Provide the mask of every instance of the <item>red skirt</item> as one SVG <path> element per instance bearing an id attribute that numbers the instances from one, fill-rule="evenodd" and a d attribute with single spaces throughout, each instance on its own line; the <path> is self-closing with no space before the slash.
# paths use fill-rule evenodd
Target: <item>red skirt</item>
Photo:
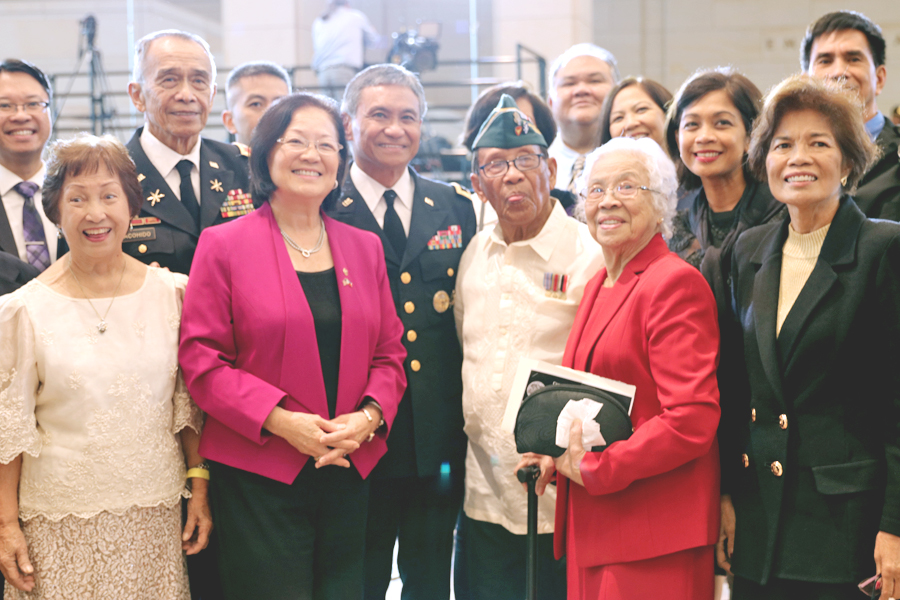
<path id="1" fill-rule="evenodd" d="M 714 545 L 689 549 L 645 560 L 581 568 L 576 565 L 573 538 L 571 514 L 567 539 L 567 583 L 569 600 L 631 600 L 641 598 L 665 598 L 669 600 L 714 600 Z"/>

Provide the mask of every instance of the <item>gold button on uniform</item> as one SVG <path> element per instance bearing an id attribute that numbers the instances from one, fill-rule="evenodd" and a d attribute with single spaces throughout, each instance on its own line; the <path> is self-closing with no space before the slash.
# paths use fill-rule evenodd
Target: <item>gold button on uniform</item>
<path id="1" fill-rule="evenodd" d="M 781 414 L 779 417 L 779 425 L 781 429 L 786 430 L 788 427 L 788 418 L 786 414 Z"/>
<path id="2" fill-rule="evenodd" d="M 404 304 L 404 309 L 406 313 L 410 314 L 414 312 L 415 308 L 414 302 L 408 301 Z"/>
<path id="3" fill-rule="evenodd" d="M 783 473 L 783 467 L 779 461 L 776 461 L 771 464 L 771 471 L 773 475 L 777 477 L 781 477 Z"/>
<path id="4" fill-rule="evenodd" d="M 447 269 L 447 275 L 451 277 L 454 275 L 454 270 L 452 267 Z"/>
<path id="5" fill-rule="evenodd" d="M 749 467 L 750 462 L 749 460 L 749 456 L 745 453 L 746 454 L 742 454 L 742 463 L 745 468 Z"/>
<path id="6" fill-rule="evenodd" d="M 417 338 L 417 333 L 413 330 L 409 330 L 407 333 L 407 338 L 409 342 L 415 342 Z"/>
<path id="7" fill-rule="evenodd" d="M 138 247 L 138 252 L 142 254 L 146 253 L 148 249 L 146 245 L 144 244 L 140 244 Z"/>
<path id="8" fill-rule="evenodd" d="M 406 284 L 410 283 L 411 279 L 411 276 L 409 272 L 403 272 L 400 277 L 402 283 Z"/>
<path id="9" fill-rule="evenodd" d="M 417 360 L 411 360 L 410 365 L 411 369 L 415 372 L 417 372 L 421 369 L 421 365 L 419 361 Z"/>
<path id="10" fill-rule="evenodd" d="M 757 409 L 753 408 L 751 410 L 751 421 L 755 422 L 756 420 L 756 410 Z"/>

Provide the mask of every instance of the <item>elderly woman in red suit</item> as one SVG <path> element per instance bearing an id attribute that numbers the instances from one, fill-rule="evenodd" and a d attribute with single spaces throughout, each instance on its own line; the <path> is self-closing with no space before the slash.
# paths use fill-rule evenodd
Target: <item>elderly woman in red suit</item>
<path id="1" fill-rule="evenodd" d="M 720 414 L 716 374 L 719 346 L 716 306 L 711 290 L 700 273 L 668 250 L 662 236 L 669 233 L 676 202 L 676 181 L 673 163 L 652 139 L 614 138 L 587 158 L 584 194 L 588 227 L 602 247 L 607 266 L 588 284 L 567 343 L 563 365 L 637 386 L 631 417 L 634 431 L 629 439 L 613 443 L 601 452 L 585 452 L 581 442 L 581 424 L 574 421 L 569 449 L 558 459 L 541 458 L 541 491 L 555 469 L 559 473 L 555 536 L 556 555 L 567 555 L 569 598 L 599 600 L 664 597 L 668 600 L 704 600 L 713 598 L 713 553 L 718 531 L 719 495 L 719 468 L 716 432 Z"/>
<path id="2" fill-rule="evenodd" d="M 750 165 L 757 177 L 766 177 L 774 197 L 786 205 L 789 219 L 748 230 L 738 241 L 734 252 L 732 293 L 738 331 L 736 340 L 724 329 L 722 352 L 743 357 L 749 389 L 749 406 L 725 396 L 722 410 L 740 412 L 740 419 L 727 418 L 727 435 L 740 441 L 744 454 L 723 455 L 722 467 L 732 485 L 722 504 L 725 534 L 718 559 L 736 575 L 732 595 L 735 600 L 803 598 L 810 600 L 844 599 L 858 596 L 857 583 L 877 572 L 883 576 L 882 600 L 900 597 L 900 315 L 900 224 L 866 218 L 850 194 L 877 156 L 856 97 L 815 79 L 796 75 L 770 90 L 750 142 Z"/>
<path id="3" fill-rule="evenodd" d="M 200 453 L 211 461 L 211 494 L 218 519 L 220 566 L 227 599 L 265 598 L 269 600 L 303 598 L 346 600 L 361 597 L 368 489 L 366 477 L 386 450 L 385 439 L 405 386 L 401 325 L 391 297 L 380 240 L 374 235 L 331 220 L 320 212 L 321 203 L 339 187 L 347 159 L 345 136 L 335 102 L 313 94 L 294 94 L 268 109 L 254 132 L 251 161 L 252 195 L 259 209 L 240 219 L 205 231 L 199 242 L 186 295 L 179 357 L 189 389 L 207 416 Z"/>

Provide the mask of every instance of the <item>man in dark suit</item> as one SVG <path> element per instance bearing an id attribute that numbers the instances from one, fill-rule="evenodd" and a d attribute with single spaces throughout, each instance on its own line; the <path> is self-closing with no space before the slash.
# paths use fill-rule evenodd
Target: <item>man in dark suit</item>
<path id="1" fill-rule="evenodd" d="M 834 81 L 857 93 L 864 106 L 867 130 L 882 151 L 880 159 L 863 177 L 854 198 L 867 217 L 900 220 L 900 128 L 878 110 L 876 100 L 883 90 L 886 81 L 885 50 L 886 44 L 880 27 L 860 13 L 852 11 L 839 11 L 825 14 L 808 28 L 801 46 L 801 67 L 810 75 Z"/>
<path id="2" fill-rule="evenodd" d="M 372 474 L 366 549 L 366 598 L 383 600 L 391 578 L 393 547 L 399 537 L 398 563 L 403 583 L 402 598 L 436 600 L 449 597 L 453 531 L 462 501 L 466 442 L 463 430 L 461 368 L 462 358 L 451 307 L 458 265 L 463 250 L 475 233 L 475 216 L 470 195 L 462 189 L 420 177 L 408 166 L 419 147 L 422 119 L 426 110 L 423 87 L 414 75 L 400 66 L 376 65 L 361 72 L 347 85 L 342 106 L 344 124 L 354 159 L 338 202 L 327 211 L 330 217 L 379 234 L 383 243 L 389 280 L 399 316 L 404 324 L 403 340 L 408 352 L 405 367 L 409 384 L 388 440 L 388 451 Z"/>
<path id="3" fill-rule="evenodd" d="M 41 273 L 36 268 L 12 255 L 4 252 L 0 252 L 0 296 L 13 292 L 26 283 Z M 0 582 L 0 591 L 2 591 L 2 582 Z"/>
<path id="4" fill-rule="evenodd" d="M 0 195 L 2 202 L 0 213 L 0 251 L 12 254 L 41 272 L 68 250 L 65 242 L 57 237 L 57 228 L 44 214 L 41 198 L 41 189 L 46 169 L 41 157 L 52 128 L 49 106 L 52 92 L 49 81 L 42 71 L 28 62 L 15 59 L 8 59 L 0 63 Z"/>
<path id="5" fill-rule="evenodd" d="M 216 90 L 214 61 L 207 42 L 195 35 L 175 30 L 164 30 L 147 35 L 136 44 L 133 77 L 128 86 L 128 93 L 135 107 L 145 115 L 145 125 L 137 129 L 127 146 L 136 165 L 145 198 L 140 215 L 133 222 L 134 229 L 126 236 L 124 248 L 127 253 L 146 263 L 155 262 L 176 272 L 188 274 L 200 232 L 205 228 L 253 211 L 246 163 L 238 147 L 199 137 L 205 126 Z"/>

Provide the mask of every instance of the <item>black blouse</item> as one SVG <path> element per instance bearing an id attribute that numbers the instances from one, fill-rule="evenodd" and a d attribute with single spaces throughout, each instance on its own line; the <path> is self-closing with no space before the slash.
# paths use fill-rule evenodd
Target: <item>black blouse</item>
<path id="1" fill-rule="evenodd" d="M 312 313 L 330 417 L 334 419 L 336 410 L 340 357 L 342 325 L 342 315 L 338 287 L 334 267 L 324 271 L 309 273 L 296 271 Z"/>

